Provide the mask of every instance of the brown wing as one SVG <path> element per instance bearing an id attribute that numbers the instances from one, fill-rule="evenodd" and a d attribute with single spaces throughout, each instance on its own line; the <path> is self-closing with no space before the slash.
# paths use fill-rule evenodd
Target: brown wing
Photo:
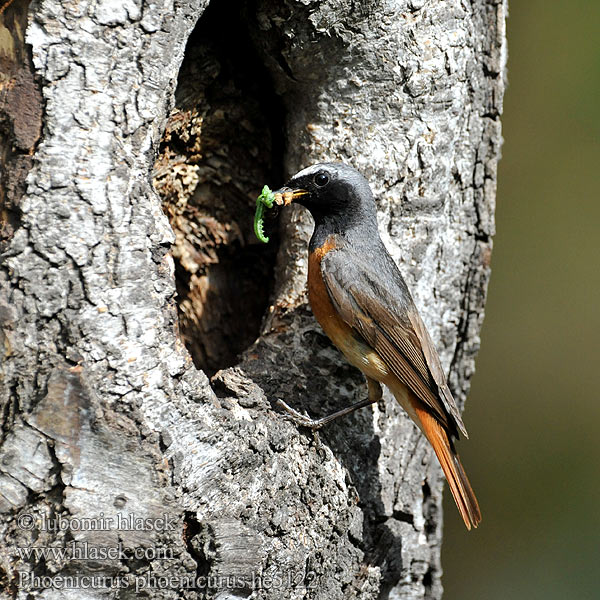
<path id="1" fill-rule="evenodd" d="M 445 374 L 442 367 L 439 357 L 434 344 L 415 306 L 413 311 L 409 313 L 413 327 L 420 341 L 427 363 L 429 369 L 437 385 L 440 394 L 444 402 L 444 405 L 453 417 L 459 428 L 465 437 L 469 438 L 456 403 L 448 386 Z"/>
<path id="2" fill-rule="evenodd" d="M 321 261 L 321 273 L 330 298 L 343 320 L 356 330 L 379 354 L 397 377 L 426 405 L 447 429 L 457 436 L 457 428 L 467 437 L 466 430 L 446 381 L 436 350 L 397 267 L 386 251 L 368 264 L 366 258 L 353 253 L 346 247 L 343 252 L 332 250 Z"/>

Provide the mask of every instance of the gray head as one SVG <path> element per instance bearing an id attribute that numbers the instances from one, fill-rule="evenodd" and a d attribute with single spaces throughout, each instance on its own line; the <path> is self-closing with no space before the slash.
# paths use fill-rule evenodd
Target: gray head
<path id="1" fill-rule="evenodd" d="M 368 229 L 373 226 L 377 227 L 375 202 L 368 181 L 355 169 L 343 163 L 319 163 L 303 169 L 291 178 L 277 193 L 292 193 L 292 200 L 304 206 L 312 213 L 317 227 L 327 225 L 328 229 L 341 233 L 355 225 Z"/>

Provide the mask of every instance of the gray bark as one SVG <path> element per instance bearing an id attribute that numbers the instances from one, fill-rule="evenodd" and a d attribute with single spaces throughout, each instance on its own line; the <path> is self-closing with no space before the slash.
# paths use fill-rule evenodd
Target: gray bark
<path id="1" fill-rule="evenodd" d="M 273 404 L 277 398 L 319 416 L 365 395 L 363 378 L 345 363 L 315 323 L 306 301 L 306 244 L 312 224 L 300 208 L 283 213 L 273 290 L 259 337 L 234 367 L 220 370 L 212 380 L 196 368 L 178 333 L 172 248 L 175 237 L 151 181 L 153 163 L 169 116 L 186 43 L 207 2 L 199 0 L 113 1 L 16 0 L 1 16 L 3 27 L 13 18 L 11 66 L 4 79 L 30 89 L 25 130 L 10 97 L 3 96 L 2 188 L 5 202 L 0 304 L 2 353 L 0 463 L 0 585 L 6 598 L 132 598 L 138 585 L 152 598 L 441 598 L 441 470 L 422 436 L 387 395 L 380 404 L 333 424 L 317 438 L 289 423 Z M 505 2 L 470 2 L 261 0 L 246 6 L 248 29 L 269 72 L 285 118 L 285 173 L 276 181 L 256 181 L 250 195 L 317 160 L 346 160 L 369 177 L 377 197 L 382 237 L 405 276 L 438 349 L 457 400 L 464 402 L 478 347 L 489 268 L 505 61 Z M 85 548 L 89 559 L 67 556 L 26 557 L 28 547 Z M 27 48 L 14 24 L 28 9 Z M 180 263 L 187 234 L 176 228 L 175 255 Z M 123 550 L 116 556 L 88 556 L 93 548 Z M 252 251 L 249 226 L 240 223 L 242 239 Z M 129 527 L 132 518 L 149 519 L 142 528 Z M 201 178 L 181 193 L 187 202 Z M 214 160 L 200 168 L 216 170 Z"/>

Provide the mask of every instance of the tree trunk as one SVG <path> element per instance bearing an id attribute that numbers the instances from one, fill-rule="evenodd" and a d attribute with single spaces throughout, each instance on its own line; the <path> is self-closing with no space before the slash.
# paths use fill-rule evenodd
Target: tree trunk
<path id="1" fill-rule="evenodd" d="M 427 443 L 391 398 L 335 423 L 315 436 L 289 422 L 275 407 L 276 398 L 319 416 L 363 397 L 367 390 L 360 374 L 346 364 L 315 323 L 306 300 L 306 245 L 312 221 L 300 208 L 285 209 L 269 246 L 258 245 L 251 232 L 253 200 L 265 182 L 275 187 L 301 167 L 321 160 L 341 160 L 358 167 L 369 179 L 376 193 L 382 237 L 402 270 L 438 348 L 456 398 L 463 404 L 474 367 L 489 271 L 505 60 L 505 2 L 247 0 L 242 4 L 206 1 L 9 0 L 0 11 L 0 98 L 2 202 L 0 437 L 0 583 L 6 598 L 126 598 L 143 593 L 152 598 L 441 598 L 441 471 Z"/>

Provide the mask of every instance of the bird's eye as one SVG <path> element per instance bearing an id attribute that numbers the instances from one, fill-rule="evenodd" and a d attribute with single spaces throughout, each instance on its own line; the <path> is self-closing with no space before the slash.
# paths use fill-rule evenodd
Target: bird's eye
<path id="1" fill-rule="evenodd" d="M 315 184 L 319 187 L 324 187 L 329 181 L 329 177 L 327 174 L 323 173 L 317 173 L 314 179 Z"/>

